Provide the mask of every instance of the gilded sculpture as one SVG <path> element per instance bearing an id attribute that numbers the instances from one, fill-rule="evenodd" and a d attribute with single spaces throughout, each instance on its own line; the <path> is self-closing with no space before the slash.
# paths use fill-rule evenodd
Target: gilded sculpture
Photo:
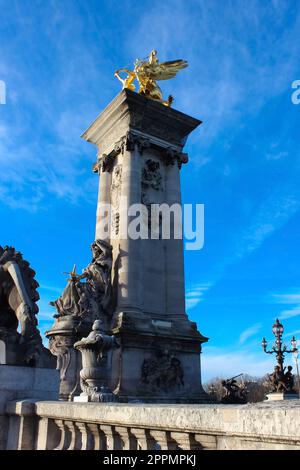
<path id="1" fill-rule="evenodd" d="M 170 61 L 159 63 L 156 50 L 152 50 L 147 60 L 143 59 L 137 59 L 134 64 L 134 69 L 130 70 L 126 68 L 120 69 L 115 72 L 115 77 L 120 80 L 124 88 L 132 90 L 136 90 L 135 80 L 137 80 L 139 87 L 138 93 L 142 94 L 151 99 L 158 101 L 167 106 L 172 106 L 173 98 L 170 94 L 167 100 L 163 99 L 162 91 L 156 82 L 160 80 L 167 80 L 175 77 L 178 72 L 188 66 L 187 61 L 179 59 L 179 60 Z M 128 74 L 124 77 L 119 74 Z"/>

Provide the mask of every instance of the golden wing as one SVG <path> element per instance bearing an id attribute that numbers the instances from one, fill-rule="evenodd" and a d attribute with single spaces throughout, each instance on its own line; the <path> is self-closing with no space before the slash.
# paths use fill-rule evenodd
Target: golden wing
<path id="1" fill-rule="evenodd" d="M 170 79 L 175 77 L 178 72 L 188 66 L 188 62 L 184 60 L 175 60 L 173 61 L 169 61 L 157 64 L 152 64 L 147 67 L 147 74 L 151 79 L 156 80 L 165 80 Z"/>

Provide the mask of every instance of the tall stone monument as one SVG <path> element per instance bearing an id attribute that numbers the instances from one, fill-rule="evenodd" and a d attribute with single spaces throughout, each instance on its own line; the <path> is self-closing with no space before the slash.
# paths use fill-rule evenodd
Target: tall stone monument
<path id="1" fill-rule="evenodd" d="M 183 240 L 175 237 L 172 229 L 170 238 L 166 239 L 159 234 L 154 238 L 129 237 L 125 229 L 134 219 L 134 204 L 143 204 L 147 215 L 153 204 L 181 205 L 180 173 L 182 165 L 188 161 L 187 155 L 182 151 L 189 134 L 202 122 L 172 108 L 129 89 L 124 89 L 96 119 L 82 136 L 87 141 L 97 146 L 98 158 L 93 170 L 99 175 L 99 188 L 96 230 L 96 240 L 100 239 L 112 245 L 112 266 L 111 275 L 112 289 L 111 332 L 121 345 L 112 352 L 110 389 L 123 401 L 132 400 L 158 402 L 195 403 L 209 401 L 201 386 L 200 371 L 201 344 L 208 340 L 198 332 L 196 324 L 188 320 L 185 307 Z M 106 208 L 111 207 L 110 217 Z M 152 228 L 149 221 L 149 235 Z"/>

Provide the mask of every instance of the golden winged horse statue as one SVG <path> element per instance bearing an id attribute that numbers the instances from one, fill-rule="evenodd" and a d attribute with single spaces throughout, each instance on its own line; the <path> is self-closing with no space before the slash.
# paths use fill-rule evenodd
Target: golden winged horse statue
<path id="1" fill-rule="evenodd" d="M 170 95 L 167 101 L 163 99 L 162 91 L 156 82 L 160 80 L 167 80 L 175 77 L 178 72 L 188 66 L 187 61 L 179 59 L 179 60 L 170 61 L 159 63 L 157 56 L 157 51 L 153 50 L 150 54 L 147 60 L 136 59 L 134 66 L 134 70 L 130 70 L 125 68 L 117 70 L 114 76 L 120 80 L 124 88 L 134 90 L 137 88 L 133 81 L 137 80 L 139 87 L 138 93 L 143 95 L 156 101 L 158 101 L 167 106 L 171 106 L 174 98 Z M 124 77 L 119 74 L 128 74 Z"/>

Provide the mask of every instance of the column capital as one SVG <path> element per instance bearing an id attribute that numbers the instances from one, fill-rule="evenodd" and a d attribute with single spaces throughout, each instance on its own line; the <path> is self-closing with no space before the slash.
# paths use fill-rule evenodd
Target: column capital
<path id="1" fill-rule="evenodd" d="M 177 163 L 179 169 L 181 169 L 182 164 L 184 164 L 188 162 L 188 155 L 187 153 L 179 152 L 175 150 L 171 147 L 169 147 L 165 149 L 165 162 L 166 166 L 173 165 Z"/>
<path id="2" fill-rule="evenodd" d="M 97 157 L 97 161 L 93 166 L 93 171 L 94 173 L 107 172 L 111 172 L 113 167 L 113 157 L 109 155 L 103 154 Z"/>
<path id="3" fill-rule="evenodd" d="M 124 155 L 124 151 L 132 151 L 137 150 L 141 156 L 146 149 L 153 148 L 160 151 L 166 166 L 174 165 L 176 162 L 180 170 L 182 165 L 188 162 L 188 154 L 182 152 L 175 146 L 167 146 L 165 142 L 160 141 L 149 136 L 146 137 L 138 133 L 131 131 L 129 131 L 115 142 L 113 148 L 109 154 L 99 154 L 97 161 L 93 166 L 93 173 L 107 172 L 111 172 L 112 170 L 115 157 L 120 154 Z"/>

